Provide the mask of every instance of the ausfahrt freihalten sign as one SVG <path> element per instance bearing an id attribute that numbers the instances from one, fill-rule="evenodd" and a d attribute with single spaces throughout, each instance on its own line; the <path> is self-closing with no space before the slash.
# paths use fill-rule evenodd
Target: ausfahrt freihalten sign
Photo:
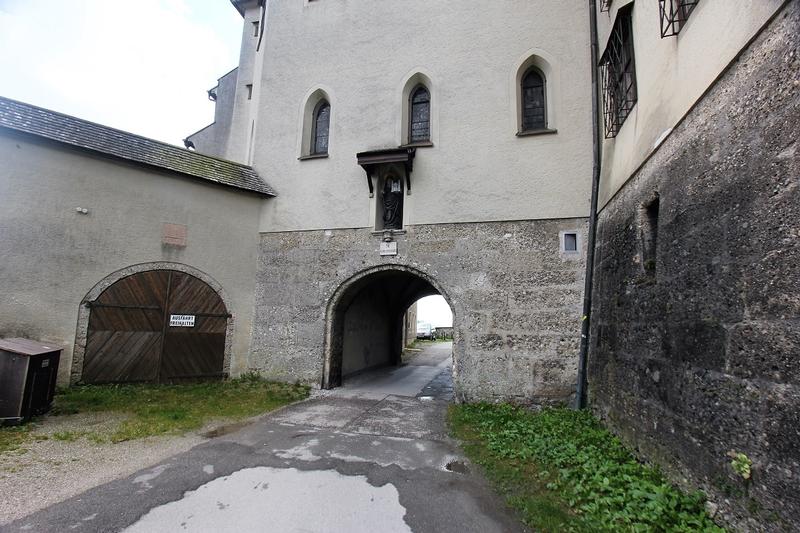
<path id="1" fill-rule="evenodd" d="M 172 315 L 171 313 L 170 318 L 169 327 L 194 327 L 195 323 L 195 315 Z"/>

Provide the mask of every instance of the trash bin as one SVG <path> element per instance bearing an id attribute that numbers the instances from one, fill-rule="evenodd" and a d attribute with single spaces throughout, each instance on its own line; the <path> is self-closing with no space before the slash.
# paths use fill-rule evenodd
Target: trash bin
<path id="1" fill-rule="evenodd" d="M 54 396 L 59 362 L 62 349 L 54 345 L 21 338 L 0 339 L 0 424 L 12 424 L 19 423 L 35 415 L 41 414 L 49 410 Z"/>

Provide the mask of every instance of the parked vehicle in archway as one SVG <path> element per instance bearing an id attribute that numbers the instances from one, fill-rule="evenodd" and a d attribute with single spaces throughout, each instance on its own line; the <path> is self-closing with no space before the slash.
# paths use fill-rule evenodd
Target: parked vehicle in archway
<path id="1" fill-rule="evenodd" d="M 417 331 L 416 335 L 417 339 L 425 339 L 429 340 L 433 339 L 433 328 L 431 324 L 423 321 L 417 321 Z"/>

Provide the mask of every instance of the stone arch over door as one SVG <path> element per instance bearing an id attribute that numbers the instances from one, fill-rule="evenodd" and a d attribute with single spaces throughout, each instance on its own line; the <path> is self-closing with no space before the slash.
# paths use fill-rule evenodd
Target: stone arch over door
<path id="1" fill-rule="evenodd" d="M 169 301 L 174 303 L 174 311 L 181 312 L 178 308 L 190 310 L 197 305 L 196 331 L 207 337 L 216 335 L 214 339 L 214 374 L 225 377 L 230 371 L 231 350 L 234 328 L 234 317 L 230 312 L 230 301 L 222 287 L 214 278 L 199 270 L 185 264 L 168 262 L 154 262 L 133 265 L 117 271 L 105 277 L 92 288 L 81 301 L 78 311 L 78 319 L 70 378 L 71 385 L 84 381 L 84 371 L 87 361 L 87 346 L 89 339 L 90 327 L 97 327 L 92 322 L 92 303 L 97 301 L 104 293 L 109 294 L 125 280 L 141 279 L 145 282 L 163 283 L 165 277 L 174 278 L 175 289 L 188 290 L 200 299 L 194 303 L 191 297 L 176 291 Z M 168 341 L 175 350 L 190 349 L 192 342 L 198 342 L 199 336 L 194 338 L 175 336 L 186 331 L 170 327 L 171 334 L 163 341 Z M 180 379 L 188 377 L 210 377 L 202 375 L 207 364 L 201 364 L 187 373 L 181 372 L 173 365 L 166 374 L 163 379 Z M 162 313 L 170 313 L 165 306 Z M 89 353 L 90 359 L 94 353 Z"/>
<path id="2" fill-rule="evenodd" d="M 388 329 L 379 333 L 388 339 L 388 357 L 385 362 L 389 364 L 398 364 L 401 353 L 400 330 L 402 326 L 402 317 L 408 307 L 420 298 L 431 295 L 442 295 L 454 313 L 454 324 L 456 323 L 455 308 L 450 297 L 438 281 L 423 271 L 403 265 L 392 264 L 369 268 L 354 275 L 339 285 L 328 301 L 326 313 L 323 373 L 321 387 L 325 389 L 333 388 L 341 385 L 343 375 L 348 372 L 345 350 L 345 331 L 346 315 L 351 306 L 358 305 L 359 301 L 372 299 L 385 315 L 375 314 L 375 320 L 388 324 Z"/>

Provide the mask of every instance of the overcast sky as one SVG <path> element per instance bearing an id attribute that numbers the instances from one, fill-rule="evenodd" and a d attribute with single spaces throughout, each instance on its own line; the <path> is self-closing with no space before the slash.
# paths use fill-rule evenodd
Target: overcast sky
<path id="1" fill-rule="evenodd" d="M 430 296 L 418 300 L 418 313 L 417 320 L 429 323 L 434 327 L 448 327 L 452 326 L 452 313 L 448 304 L 442 296 Z"/>
<path id="2" fill-rule="evenodd" d="M 237 66 L 242 18 L 227 0 L 0 0 L 0 95 L 182 146 L 183 138 L 213 121 L 213 103 L 207 100 L 206 90 L 214 86 L 218 77 Z"/>

